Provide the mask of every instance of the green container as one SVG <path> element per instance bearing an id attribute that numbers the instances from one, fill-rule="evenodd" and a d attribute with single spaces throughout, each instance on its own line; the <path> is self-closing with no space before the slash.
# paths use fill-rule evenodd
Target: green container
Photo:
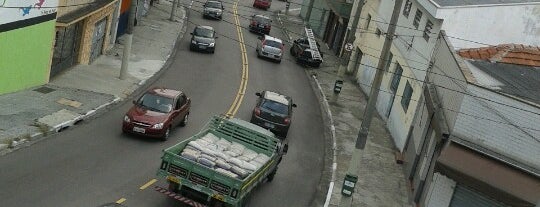
<path id="1" fill-rule="evenodd" d="M 342 187 L 342 192 L 341 190 L 342 195 L 349 197 L 354 193 L 354 190 L 358 177 L 354 175 L 346 174 Z"/>

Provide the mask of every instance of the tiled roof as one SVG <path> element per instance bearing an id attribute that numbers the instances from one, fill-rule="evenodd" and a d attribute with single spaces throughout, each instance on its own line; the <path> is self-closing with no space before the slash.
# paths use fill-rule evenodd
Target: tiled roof
<path id="1" fill-rule="evenodd" d="M 468 49 L 462 49 L 457 52 L 462 57 L 468 59 L 481 60 L 485 60 L 493 62 L 501 63 L 505 63 L 529 66 L 540 67 L 540 47 L 536 46 L 527 46 L 519 44 L 504 44 L 496 46 Z"/>

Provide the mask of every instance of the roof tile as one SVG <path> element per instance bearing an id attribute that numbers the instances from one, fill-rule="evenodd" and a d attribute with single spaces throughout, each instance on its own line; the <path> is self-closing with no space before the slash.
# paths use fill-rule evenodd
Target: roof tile
<path id="1" fill-rule="evenodd" d="M 482 60 L 488 60 L 494 62 L 498 62 L 507 63 L 530 66 L 540 67 L 540 47 L 536 46 L 532 46 L 519 44 L 499 44 L 501 45 L 487 47 L 475 48 L 463 49 L 458 51 L 458 53 L 461 57 L 469 59 Z"/>

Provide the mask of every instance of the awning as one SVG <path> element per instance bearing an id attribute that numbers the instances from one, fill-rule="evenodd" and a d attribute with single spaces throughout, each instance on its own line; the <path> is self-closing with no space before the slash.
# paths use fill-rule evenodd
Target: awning
<path id="1" fill-rule="evenodd" d="M 96 0 L 96 1 L 88 4 L 78 9 L 57 18 L 57 26 L 65 27 L 77 22 L 93 14 L 98 12 L 102 9 L 107 7 L 113 3 L 117 1 L 118 0 Z"/>
<path id="2" fill-rule="evenodd" d="M 515 206 L 529 206 L 524 201 L 535 204 L 540 200 L 540 178 L 534 176 L 512 167 L 453 142 L 451 142 L 447 147 L 443 149 L 438 159 L 440 165 L 437 169 L 459 183 L 465 184 L 477 189 L 491 197 L 509 203 L 515 204 Z"/>

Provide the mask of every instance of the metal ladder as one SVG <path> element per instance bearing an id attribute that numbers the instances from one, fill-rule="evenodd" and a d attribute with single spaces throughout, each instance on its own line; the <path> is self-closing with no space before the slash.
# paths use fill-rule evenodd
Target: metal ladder
<path id="1" fill-rule="evenodd" d="M 309 43 L 310 49 L 314 50 L 312 52 L 312 54 L 314 59 L 318 59 L 322 60 L 322 58 L 320 55 L 312 29 L 310 29 L 306 27 L 305 30 L 307 38 Z"/>

